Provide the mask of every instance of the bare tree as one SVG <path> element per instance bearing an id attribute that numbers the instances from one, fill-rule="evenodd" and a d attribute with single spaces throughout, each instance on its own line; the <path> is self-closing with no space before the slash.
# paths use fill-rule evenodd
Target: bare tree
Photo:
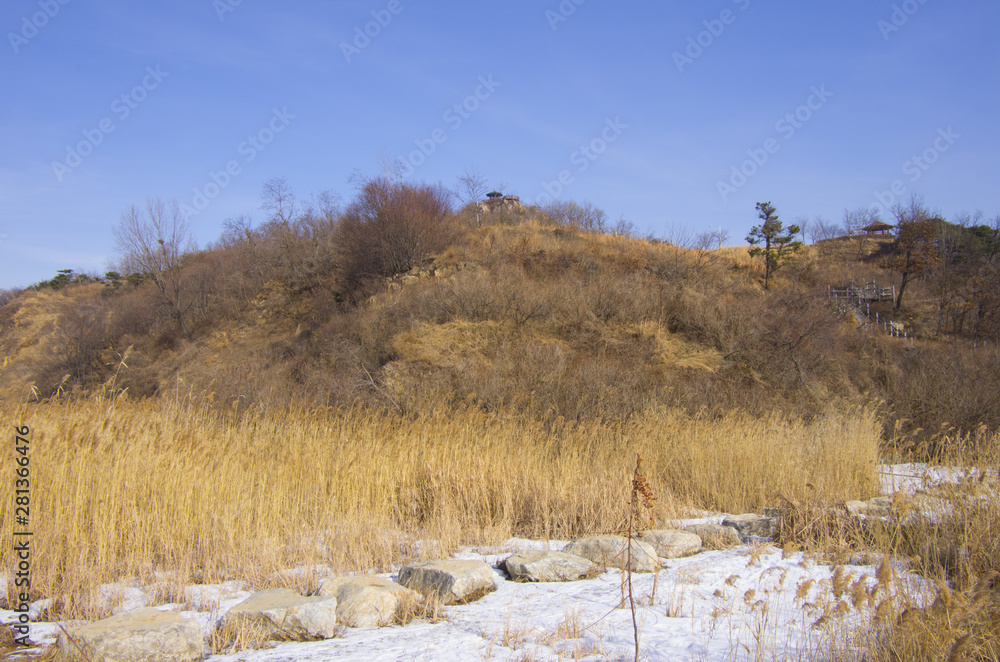
<path id="1" fill-rule="evenodd" d="M 908 283 L 923 276 L 934 268 L 940 261 L 940 254 L 937 244 L 943 220 L 927 208 L 921 196 L 913 195 L 907 203 L 899 203 L 891 209 L 897 223 L 897 237 L 894 249 L 894 254 L 885 261 L 886 266 L 900 273 L 901 281 L 895 306 L 899 310 Z"/>
<path id="2" fill-rule="evenodd" d="M 809 226 L 809 232 L 812 243 L 835 238 L 843 236 L 843 231 L 839 225 L 820 216 L 816 216 Z"/>
<path id="3" fill-rule="evenodd" d="M 285 177 L 272 177 L 264 182 L 261 194 L 262 203 L 261 208 L 270 213 L 270 222 L 276 222 L 288 225 L 294 219 L 296 211 L 296 202 L 293 192 Z"/>
<path id="4" fill-rule="evenodd" d="M 801 238 L 801 242 L 803 245 L 807 244 L 807 229 L 810 223 L 808 216 L 803 215 L 796 218 L 796 223 L 800 229 Z"/>
<path id="5" fill-rule="evenodd" d="M 187 338 L 188 334 L 184 319 L 187 304 L 183 287 L 181 269 L 184 256 L 194 249 L 194 241 L 177 201 L 172 201 L 169 206 L 160 199 L 148 199 L 144 211 L 132 205 L 122 215 L 118 225 L 113 228 L 116 252 L 119 257 L 116 269 L 127 274 L 141 274 L 154 283 L 171 312 L 181 333 Z"/>
<path id="6" fill-rule="evenodd" d="M 880 213 L 876 207 L 862 207 L 851 210 L 845 209 L 844 213 L 843 222 L 844 230 L 848 236 L 854 237 L 857 244 L 857 259 L 860 260 L 864 255 L 864 250 L 867 243 L 868 235 L 863 229 L 873 224 L 881 221 Z"/>
<path id="7" fill-rule="evenodd" d="M 605 212 L 586 200 L 581 204 L 571 201 L 555 201 L 544 206 L 542 210 L 553 222 L 575 228 L 585 232 L 605 233 L 608 229 L 608 220 Z"/>
<path id="8" fill-rule="evenodd" d="M 464 206 L 474 205 L 476 212 L 476 227 L 480 226 L 480 212 L 479 203 L 485 197 L 487 190 L 487 186 L 486 179 L 477 171 L 466 169 L 465 173 L 457 178 L 457 196 Z"/>
<path id="9" fill-rule="evenodd" d="M 455 236 L 449 192 L 440 187 L 395 182 L 384 177 L 376 177 L 368 180 L 356 197 L 347 207 L 338 226 L 337 236 L 343 276 L 348 285 L 355 288 L 366 282 L 402 273 L 417 265 L 422 259 L 447 247 Z"/>
<path id="10" fill-rule="evenodd" d="M 697 234 L 694 244 L 699 250 L 712 250 L 714 245 L 715 250 L 720 250 L 724 242 L 728 240 L 730 236 L 729 231 L 724 229 L 720 226 L 709 225 L 710 230 Z"/>

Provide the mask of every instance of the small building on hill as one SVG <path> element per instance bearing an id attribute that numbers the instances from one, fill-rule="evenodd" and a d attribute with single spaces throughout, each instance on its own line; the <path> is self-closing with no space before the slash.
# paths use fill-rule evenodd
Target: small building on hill
<path id="1" fill-rule="evenodd" d="M 877 221 L 862 228 L 861 231 L 867 234 L 888 234 L 893 230 L 894 226 L 885 223 L 881 221 Z"/>
<path id="2" fill-rule="evenodd" d="M 523 210 L 524 206 L 520 203 L 519 196 L 507 195 L 497 191 L 492 191 L 487 194 L 487 199 L 479 204 L 480 209 L 485 212 L 496 211 L 504 209 L 519 210 Z"/>

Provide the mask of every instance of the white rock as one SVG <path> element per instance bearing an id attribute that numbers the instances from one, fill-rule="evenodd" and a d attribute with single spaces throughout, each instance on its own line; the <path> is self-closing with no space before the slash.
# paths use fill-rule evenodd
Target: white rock
<path id="1" fill-rule="evenodd" d="M 415 602 L 418 598 L 418 594 L 386 579 L 372 576 L 354 576 L 352 577 L 336 577 L 326 580 L 320 588 L 319 595 L 335 597 L 337 601 L 337 619 L 340 624 L 352 627 L 378 627 L 395 623 L 399 610 L 409 602 Z"/>
<path id="2" fill-rule="evenodd" d="M 502 563 L 513 581 L 550 582 L 574 581 L 586 578 L 597 572 L 597 566 L 587 559 L 570 553 L 540 550 L 532 550 L 515 553 Z"/>
<path id="3" fill-rule="evenodd" d="M 473 560 L 449 560 L 418 563 L 405 566 L 400 570 L 398 577 L 399 584 L 426 596 L 435 595 L 443 605 L 471 602 L 478 599 L 487 593 L 495 590 L 494 571 L 485 562 Z"/>
<path id="4" fill-rule="evenodd" d="M 698 553 L 702 547 L 702 541 L 699 535 L 679 530 L 652 530 L 644 533 L 641 539 L 652 545 L 660 558 L 678 558 Z"/>
<path id="5" fill-rule="evenodd" d="M 65 632 L 60 632 L 57 641 L 60 659 L 66 661 L 90 660 L 90 662 L 191 662 L 202 659 L 204 642 L 201 628 L 197 622 L 172 612 L 165 612 L 150 608 L 140 608 L 121 613 L 104 620 L 84 625 L 68 630 L 72 640 L 68 639 Z"/>
<path id="6" fill-rule="evenodd" d="M 715 550 L 726 549 L 738 546 L 742 544 L 742 540 L 736 529 L 729 526 L 724 526 L 717 524 L 701 524 L 685 527 L 684 531 L 698 535 L 702 540 L 703 548 L 709 550 Z"/>
<path id="7" fill-rule="evenodd" d="M 626 538 L 615 535 L 603 535 L 577 539 L 569 543 L 562 551 L 582 557 L 602 566 L 611 567 L 623 567 L 626 550 Z M 631 572 L 654 572 L 659 565 L 658 555 L 653 545 L 638 539 L 632 539 L 632 561 L 630 565 Z"/>
<path id="8" fill-rule="evenodd" d="M 337 600 L 333 597 L 305 597 L 288 589 L 270 589 L 255 593 L 229 610 L 222 620 L 221 627 L 259 627 L 265 629 L 270 636 L 280 639 L 298 640 L 305 639 L 327 639 L 335 636 L 337 621 Z"/>
<path id="9" fill-rule="evenodd" d="M 736 529 L 744 541 L 751 536 L 770 539 L 777 539 L 780 529 L 780 519 L 775 517 L 769 517 L 755 514 L 730 515 L 723 520 L 722 524 Z"/>

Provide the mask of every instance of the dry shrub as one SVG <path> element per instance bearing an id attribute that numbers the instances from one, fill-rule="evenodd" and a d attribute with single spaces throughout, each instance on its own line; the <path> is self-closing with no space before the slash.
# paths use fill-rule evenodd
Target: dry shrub
<path id="1" fill-rule="evenodd" d="M 456 231 L 447 195 L 443 189 L 426 186 L 416 186 L 380 177 L 364 182 L 356 198 L 348 207 L 340 223 L 337 236 L 343 277 L 349 286 L 356 288 L 374 279 L 389 277 L 408 271 L 427 256 L 445 249 L 452 242 Z"/>

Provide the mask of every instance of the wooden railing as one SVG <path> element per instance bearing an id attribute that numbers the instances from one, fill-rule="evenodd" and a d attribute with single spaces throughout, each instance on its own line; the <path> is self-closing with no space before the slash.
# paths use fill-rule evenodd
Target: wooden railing
<path id="1" fill-rule="evenodd" d="M 872 281 L 861 286 L 852 281 L 842 288 L 828 287 L 828 297 L 837 304 L 839 310 L 844 313 L 852 312 L 863 326 L 871 325 L 883 332 L 894 337 L 903 338 L 910 338 L 902 323 L 893 321 L 888 319 L 877 311 L 873 312 L 871 308 L 873 302 L 890 301 L 895 301 L 895 286 L 883 287 Z"/>

